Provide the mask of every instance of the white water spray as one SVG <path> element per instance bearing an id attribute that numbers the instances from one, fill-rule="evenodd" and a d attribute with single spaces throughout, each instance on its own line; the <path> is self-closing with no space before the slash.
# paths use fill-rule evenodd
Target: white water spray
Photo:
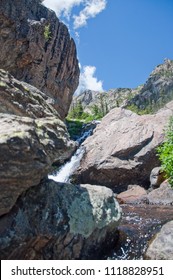
<path id="1" fill-rule="evenodd" d="M 85 147 L 79 147 L 76 152 L 72 157 L 69 162 L 65 163 L 56 174 L 57 175 L 49 175 L 48 178 L 53 180 L 57 182 L 68 182 L 71 175 L 76 171 L 80 164 L 80 162 L 84 154 L 85 149 L 83 148 Z"/>

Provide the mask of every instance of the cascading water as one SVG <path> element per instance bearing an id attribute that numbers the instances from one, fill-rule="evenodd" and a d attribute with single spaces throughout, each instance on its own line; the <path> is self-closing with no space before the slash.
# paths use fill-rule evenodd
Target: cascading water
<path id="1" fill-rule="evenodd" d="M 70 160 L 66 163 L 57 171 L 55 175 L 48 175 L 48 178 L 53 180 L 57 182 L 69 182 L 69 180 L 72 175 L 77 169 L 80 165 L 80 162 L 85 152 L 85 148 L 82 146 L 80 146 Z M 91 135 L 94 127 L 84 132 L 81 137 L 76 140 L 78 142 L 79 146 L 85 139 Z"/>
<path id="2" fill-rule="evenodd" d="M 61 167 L 59 171 L 54 175 L 49 175 L 48 178 L 53 180 L 57 182 L 68 182 L 71 175 L 76 171 L 80 164 L 80 162 L 83 156 L 85 151 L 84 147 L 80 146 L 72 157 L 70 161 L 69 161 Z"/>

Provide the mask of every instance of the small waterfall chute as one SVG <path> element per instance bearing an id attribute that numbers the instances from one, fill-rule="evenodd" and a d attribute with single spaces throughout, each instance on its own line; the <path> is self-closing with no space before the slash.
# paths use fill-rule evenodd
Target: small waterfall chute
<path id="1" fill-rule="evenodd" d="M 80 162 L 83 156 L 85 151 L 84 147 L 80 146 L 75 153 L 67 163 L 65 163 L 55 175 L 48 175 L 48 178 L 53 180 L 57 182 L 68 182 L 72 174 L 76 171 L 80 164 Z"/>

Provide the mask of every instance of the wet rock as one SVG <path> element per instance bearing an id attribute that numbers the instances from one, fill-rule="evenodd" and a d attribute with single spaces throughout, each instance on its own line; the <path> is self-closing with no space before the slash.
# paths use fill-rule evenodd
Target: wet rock
<path id="1" fill-rule="evenodd" d="M 173 221 L 170 221 L 163 226 L 160 231 L 156 236 L 147 249 L 145 258 L 147 259 L 156 260 L 173 260 Z"/>
<path id="2" fill-rule="evenodd" d="M 86 149 L 86 153 L 81 163 L 80 168 L 75 176 L 78 182 L 105 185 L 112 188 L 117 192 L 117 189 L 130 184 L 137 184 L 145 187 L 149 186 L 149 179 L 151 171 L 154 167 L 158 166 L 159 162 L 156 153 L 156 147 L 163 142 L 164 136 L 164 130 L 165 126 L 173 112 L 173 102 L 169 102 L 164 108 L 154 115 L 144 115 L 140 116 L 128 110 L 120 108 L 114 109 L 108 113 L 97 127 L 91 137 L 87 138 L 83 144 Z"/>
<path id="3" fill-rule="evenodd" d="M 133 186 L 129 186 L 128 190 L 123 192 L 122 192 L 116 196 L 117 199 L 120 204 L 121 204 L 128 203 L 126 204 L 133 203 L 139 203 L 141 200 L 142 199 L 147 195 L 147 191 L 143 188 L 139 186 L 135 185 L 131 185 Z"/>
<path id="4" fill-rule="evenodd" d="M 75 44 L 73 40 L 70 37 L 67 27 L 59 21 L 54 12 L 41 5 L 41 1 L 29 0 L 20 1 L 16 0 L 1 0 L 0 23 L 0 43 L 1 47 L 0 58 L 0 68 L 7 70 L 16 78 L 26 82 L 34 86 L 52 98 L 52 103 L 59 113 L 62 118 L 64 118 L 68 112 L 72 97 L 73 94 L 78 85 L 79 75 L 79 70 Z"/>
<path id="5" fill-rule="evenodd" d="M 39 185 L 31 188 L 19 198 L 15 206 L 10 213 L 1 218 L 0 223 L 0 254 L 2 259 L 93 259 L 97 259 L 112 246 L 115 244 L 117 237 L 116 229 L 121 216 L 121 210 L 110 189 L 100 186 L 80 185 L 76 186 L 70 184 L 56 183 L 50 180 L 44 180 Z"/>
<path id="6" fill-rule="evenodd" d="M 152 188 L 156 188 L 160 186 L 161 184 L 165 179 L 165 171 L 164 173 L 161 169 L 161 167 L 156 167 L 151 171 L 150 178 L 150 187 Z"/>
<path id="7" fill-rule="evenodd" d="M 167 181 L 164 181 L 160 186 L 159 188 L 154 190 L 150 192 L 147 196 L 148 203 L 152 204 L 169 205 L 173 205 L 173 190 Z"/>

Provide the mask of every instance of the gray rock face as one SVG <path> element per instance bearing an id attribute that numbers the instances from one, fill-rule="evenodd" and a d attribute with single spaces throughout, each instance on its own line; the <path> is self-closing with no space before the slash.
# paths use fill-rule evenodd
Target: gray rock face
<path id="1" fill-rule="evenodd" d="M 169 102 L 165 108 L 154 115 L 146 115 L 140 116 L 127 110 L 120 108 L 114 109 L 104 117 L 102 121 L 95 130 L 92 136 L 87 139 L 83 144 L 86 149 L 86 153 L 81 163 L 81 165 L 76 176 L 78 182 L 104 185 L 113 188 L 124 186 L 128 186 L 130 184 L 137 184 L 145 187 L 149 186 L 149 179 L 150 173 L 154 166 L 158 166 L 158 160 L 156 156 L 156 147 L 161 144 L 164 138 L 164 130 L 165 126 L 173 112 L 173 102 Z"/>
<path id="2" fill-rule="evenodd" d="M 65 124 L 60 120 L 56 111 L 47 101 L 48 98 L 42 93 L 35 88 L 25 83 L 17 81 L 9 74 L 2 71 L 0 73 L 0 158 L 0 215 L 1 215 L 9 211 L 14 204 L 17 198 L 23 191 L 32 186 L 38 184 L 43 177 L 50 171 L 53 162 L 62 163 L 71 156 L 75 148 L 75 143 L 69 140 L 69 136 Z"/>
<path id="3" fill-rule="evenodd" d="M 7 259 L 84 259 L 99 258 L 100 254 L 113 245 L 117 238 L 116 228 L 119 222 L 121 215 L 121 211 L 117 202 L 115 199 L 111 190 L 104 187 L 85 185 L 77 186 L 69 184 L 64 184 L 56 183 L 50 180 L 42 181 L 40 185 L 31 188 L 19 198 L 15 206 L 12 210 L 10 214 L 4 216 L 0 221 L 0 250 L 1 258 Z"/>
<path id="4" fill-rule="evenodd" d="M 7 70 L 16 78 L 24 81 L 36 87 L 46 94 L 51 97 L 55 107 L 63 119 L 66 116 L 71 102 L 72 96 L 78 85 L 79 71 L 75 43 L 70 37 L 69 33 L 65 25 L 58 20 L 54 12 L 48 9 L 40 4 L 41 1 L 29 0 L 20 1 L 16 0 L 1 0 L 0 23 L 0 43 L 1 47 L 0 58 L 0 68 Z"/>
<path id="5" fill-rule="evenodd" d="M 163 105 L 173 99 L 173 60 L 165 59 L 164 63 L 160 65 L 157 66 L 150 75 L 148 79 L 145 84 L 144 84 L 136 95 L 128 101 L 127 106 L 133 105 L 133 108 L 137 111 L 141 111 L 150 112 L 157 111 L 158 109 L 163 107 Z"/>
<path id="6" fill-rule="evenodd" d="M 154 190 L 150 192 L 147 196 L 148 203 L 152 204 L 167 205 L 173 205 L 173 188 L 169 185 L 167 181 L 164 181 L 159 188 Z"/>
<path id="7" fill-rule="evenodd" d="M 161 228 L 161 231 L 157 234 L 155 238 L 149 246 L 148 250 L 147 248 L 146 257 L 147 259 L 156 260 L 173 260 L 173 221 L 171 221 L 167 223 Z"/>

